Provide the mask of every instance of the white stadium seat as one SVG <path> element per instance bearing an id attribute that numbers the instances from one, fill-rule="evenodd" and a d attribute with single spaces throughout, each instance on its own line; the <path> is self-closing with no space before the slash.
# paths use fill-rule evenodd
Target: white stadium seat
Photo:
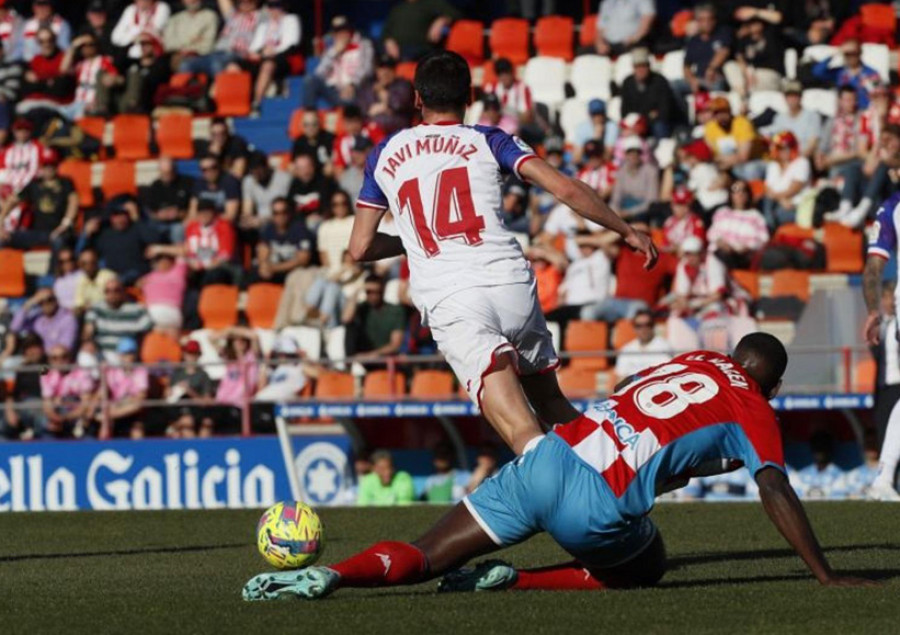
<path id="1" fill-rule="evenodd" d="M 589 100 L 596 97 L 607 101 L 611 97 L 610 83 L 612 76 L 612 63 L 608 57 L 596 55 L 582 55 L 575 58 L 571 67 L 571 76 L 570 80 L 578 99 Z"/>
<path id="2" fill-rule="evenodd" d="M 814 111 L 829 117 L 833 117 L 837 110 L 837 95 L 835 90 L 810 88 L 803 91 L 801 104 L 803 108 Z"/>
<path id="3" fill-rule="evenodd" d="M 333 361 L 346 359 L 346 347 L 345 343 L 346 331 L 344 325 L 327 329 L 325 336 L 325 351 L 328 358 Z M 334 364 L 334 369 L 340 371 L 344 371 L 347 367 L 345 362 L 341 361 Z"/>
<path id="4" fill-rule="evenodd" d="M 878 72 L 882 80 L 886 83 L 890 83 L 890 51 L 889 47 L 883 44 L 871 43 L 862 43 L 862 62 Z"/>
<path id="5" fill-rule="evenodd" d="M 387 281 L 385 285 L 384 295 L 383 298 L 386 303 L 398 305 L 401 304 L 400 299 L 400 279 L 394 278 Z"/>
<path id="6" fill-rule="evenodd" d="M 472 103 L 467 109 L 464 121 L 466 125 L 476 125 L 481 118 L 483 111 L 483 102 L 479 100 Z"/>
<path id="7" fill-rule="evenodd" d="M 574 135 L 577 128 L 580 123 L 589 120 L 589 115 L 587 109 L 587 102 L 578 97 L 568 99 L 564 102 L 560 110 L 560 125 L 564 133 L 566 142 L 570 143 L 574 142 Z"/>
<path id="8" fill-rule="evenodd" d="M 842 63 L 842 57 L 838 48 L 833 46 L 820 44 L 806 47 L 803 51 L 801 59 L 806 62 L 818 62 L 831 57 L 838 57 L 831 63 L 836 64 Z"/>
<path id="9" fill-rule="evenodd" d="M 607 118 L 612 121 L 619 122 L 621 121 L 621 97 L 615 96 L 610 99 L 607 103 Z"/>
<path id="10" fill-rule="evenodd" d="M 684 70 L 685 52 L 684 48 L 668 52 L 663 58 L 661 66 L 660 72 L 669 82 L 680 80 L 684 78 Z"/>
<path id="11" fill-rule="evenodd" d="M 542 103 L 555 110 L 565 99 L 566 64 L 562 59 L 540 56 L 529 59 L 526 65 L 524 77 L 524 81 L 531 91 L 533 100 L 538 103 Z"/>
<path id="12" fill-rule="evenodd" d="M 797 49 L 789 48 L 785 50 L 784 62 L 785 70 L 785 77 L 791 79 L 796 79 L 797 75 L 798 59 L 798 54 L 796 50 Z"/>
<path id="13" fill-rule="evenodd" d="M 780 113 L 787 111 L 787 105 L 783 94 L 779 91 L 752 91 L 749 96 L 748 105 L 750 116 L 754 117 L 761 114 L 768 108 Z"/>
<path id="14" fill-rule="evenodd" d="M 625 79 L 633 73 L 633 65 L 632 58 L 630 53 L 626 53 L 619 56 L 615 61 L 613 78 L 615 83 L 620 87 L 621 87 Z"/>
<path id="15" fill-rule="evenodd" d="M 292 338 L 298 345 L 301 351 L 303 351 L 308 359 L 312 361 L 317 361 L 321 359 L 322 355 L 322 334 L 320 329 L 306 326 L 290 326 L 282 329 L 279 334 Z"/>
<path id="16" fill-rule="evenodd" d="M 654 156 L 660 168 L 664 170 L 671 165 L 674 158 L 677 142 L 672 138 L 665 138 L 660 139 L 654 151 Z"/>
<path id="17" fill-rule="evenodd" d="M 551 337 L 554 347 L 557 351 L 561 350 L 561 328 L 558 322 L 547 322 L 547 328 L 551 335 Z"/>

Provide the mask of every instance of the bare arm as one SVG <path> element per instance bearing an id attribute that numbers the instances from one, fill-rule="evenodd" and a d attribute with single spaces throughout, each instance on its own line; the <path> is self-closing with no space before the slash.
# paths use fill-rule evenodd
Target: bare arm
<path id="1" fill-rule="evenodd" d="M 650 269 L 655 265 L 658 258 L 658 252 L 649 236 L 632 228 L 609 207 L 592 188 L 576 179 L 566 176 L 541 159 L 534 159 L 525 162 L 519 170 L 522 177 L 551 193 L 564 204 L 568 206 L 584 218 L 608 228 L 622 236 L 629 247 L 645 254 L 645 269 Z"/>
<path id="2" fill-rule="evenodd" d="M 870 345 L 878 345 L 880 337 L 879 329 L 881 320 L 880 309 L 883 275 L 886 259 L 876 256 L 869 256 L 866 261 L 863 276 L 863 294 L 868 313 L 864 328 L 864 337 Z"/>
<path id="3" fill-rule="evenodd" d="M 377 231 L 379 224 L 386 210 L 377 211 L 369 208 L 358 208 L 354 221 L 349 244 L 349 251 L 352 258 L 358 262 L 369 262 L 399 256 L 405 253 L 400 237 L 384 234 Z"/>

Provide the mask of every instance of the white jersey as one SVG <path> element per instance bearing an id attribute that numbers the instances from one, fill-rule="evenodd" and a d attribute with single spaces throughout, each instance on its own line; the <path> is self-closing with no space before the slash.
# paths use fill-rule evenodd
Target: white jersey
<path id="1" fill-rule="evenodd" d="M 425 316 L 444 298 L 462 289 L 530 282 L 533 274 L 518 242 L 501 220 L 502 203 L 501 184 L 503 174 L 517 173 L 521 165 L 536 155 L 527 144 L 497 128 L 450 123 L 446 124 L 424 124 L 399 132 L 381 143 L 368 157 L 363 184 L 357 203 L 360 208 L 390 209 L 409 260 L 411 297 Z"/>

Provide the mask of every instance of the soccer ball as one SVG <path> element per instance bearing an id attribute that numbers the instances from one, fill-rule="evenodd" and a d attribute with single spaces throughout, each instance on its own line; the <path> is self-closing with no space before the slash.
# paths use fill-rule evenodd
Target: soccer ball
<path id="1" fill-rule="evenodd" d="M 311 565 L 318 559 L 323 549 L 321 520 L 312 508 L 299 501 L 285 501 L 275 504 L 263 513 L 257 526 L 257 546 L 264 559 L 270 564 L 279 569 L 294 569 Z"/>

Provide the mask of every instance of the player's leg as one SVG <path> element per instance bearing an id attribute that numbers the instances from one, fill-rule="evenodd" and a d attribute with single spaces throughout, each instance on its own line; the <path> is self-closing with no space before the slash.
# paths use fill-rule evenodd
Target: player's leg
<path id="1" fill-rule="evenodd" d="M 557 379 L 556 373 L 552 371 L 528 375 L 524 375 L 520 377 L 521 384 L 527 398 L 540 420 L 545 424 L 552 425 L 571 422 L 581 414 L 562 392 Z"/>
<path id="2" fill-rule="evenodd" d="M 483 377 L 479 401 L 482 413 L 509 447 L 518 455 L 522 454 L 529 441 L 543 434 L 539 421 L 530 407 L 516 370 L 515 353 L 507 352 L 494 357 L 494 362 Z"/>
<path id="3" fill-rule="evenodd" d="M 877 499 L 888 500 L 900 500 L 900 496 L 894 488 L 894 481 L 900 457 L 900 401 L 897 401 L 892 409 L 888 418 L 887 428 L 879 459 L 879 472 L 870 490 L 870 496 Z"/>

